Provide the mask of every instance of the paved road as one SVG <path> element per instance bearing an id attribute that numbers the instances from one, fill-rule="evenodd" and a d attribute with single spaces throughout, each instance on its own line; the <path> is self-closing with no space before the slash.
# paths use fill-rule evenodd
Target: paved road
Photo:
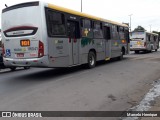
<path id="1" fill-rule="evenodd" d="M 160 51 L 146 54 L 142 53 L 138 54 L 131 53 L 131 54 L 125 56 L 124 60 L 120 61 L 113 60 L 105 63 L 100 61 L 95 69 L 85 69 L 82 67 L 77 67 L 66 69 L 38 68 L 32 68 L 28 70 L 19 69 L 15 72 L 11 72 L 7 70 L 3 71 L 2 69 L 0 72 L 0 111 L 65 111 L 122 111 L 127 110 L 138 104 L 142 100 L 145 95 L 152 87 L 153 82 L 160 78 Z M 47 118 L 45 119 L 58 120 L 80 120 L 112 120 L 112 119 L 116 120 L 119 118 Z"/>

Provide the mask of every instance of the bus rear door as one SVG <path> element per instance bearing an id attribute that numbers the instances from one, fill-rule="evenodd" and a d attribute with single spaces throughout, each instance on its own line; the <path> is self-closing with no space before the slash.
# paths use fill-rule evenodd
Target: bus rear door
<path id="1" fill-rule="evenodd" d="M 105 53 L 106 59 L 109 58 L 110 58 L 111 54 L 111 39 L 110 41 L 111 37 L 111 33 L 110 28 L 109 26 L 104 26 L 104 31 L 105 45 Z"/>
<path id="2" fill-rule="evenodd" d="M 79 23 L 77 21 L 73 21 L 69 20 L 67 23 L 68 32 L 69 42 L 69 53 L 70 61 L 70 65 L 75 64 L 73 65 L 78 64 L 79 64 L 79 42 L 80 36 Z"/>

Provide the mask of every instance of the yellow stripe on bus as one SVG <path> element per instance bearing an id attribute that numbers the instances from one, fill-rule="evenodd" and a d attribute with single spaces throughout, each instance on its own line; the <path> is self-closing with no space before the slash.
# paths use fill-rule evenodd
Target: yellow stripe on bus
<path id="1" fill-rule="evenodd" d="M 89 15 L 85 13 L 83 13 L 76 11 L 66 8 L 55 5 L 48 3 L 48 8 L 54 9 L 60 11 L 68 13 L 75 15 L 84 17 L 97 20 L 109 23 L 119 25 L 125 27 L 129 27 L 127 25 L 116 22 L 109 20 L 101 18 L 95 16 Z"/>
<path id="2" fill-rule="evenodd" d="M 53 9 L 64 12 L 69 13 L 75 15 L 81 16 L 94 19 L 97 20 L 102 20 L 100 18 L 90 15 L 86 14 L 76 11 L 66 8 L 55 5 L 51 4 L 48 4 L 48 7 L 52 9 Z"/>

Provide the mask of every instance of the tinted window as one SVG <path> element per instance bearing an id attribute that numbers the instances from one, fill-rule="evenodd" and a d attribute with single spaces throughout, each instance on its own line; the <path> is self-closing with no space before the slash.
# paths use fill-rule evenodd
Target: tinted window
<path id="1" fill-rule="evenodd" d="M 100 22 L 94 22 L 94 38 L 103 38 L 102 30 L 102 26 Z"/>
<path id="2" fill-rule="evenodd" d="M 157 37 L 155 35 L 154 37 L 154 41 L 156 41 Z"/>
<path id="3" fill-rule="evenodd" d="M 120 32 L 120 28 L 121 27 L 117 26 L 117 32 Z"/>
<path id="4" fill-rule="evenodd" d="M 124 32 L 124 28 L 122 27 L 120 27 L 119 30 L 120 32 Z"/>
<path id="5" fill-rule="evenodd" d="M 113 39 L 119 39 L 119 35 L 117 31 L 117 26 L 113 25 L 112 25 L 112 35 Z"/>
<path id="6" fill-rule="evenodd" d="M 119 27 L 119 33 L 120 39 L 125 39 L 124 27 L 123 29 L 123 27 Z"/>
<path id="7" fill-rule="evenodd" d="M 146 35 L 149 37 L 147 37 L 148 39 L 149 42 L 151 37 L 150 35 Z"/>
<path id="8" fill-rule="evenodd" d="M 65 19 L 64 14 L 50 10 L 48 10 L 47 13 L 47 23 L 48 35 L 51 36 L 57 36 L 66 35 L 65 24 Z"/>
<path id="9" fill-rule="evenodd" d="M 93 38 L 93 34 L 92 25 L 92 21 L 87 19 L 82 19 L 82 26 L 81 24 L 82 28 L 82 37 L 84 37 Z"/>
<path id="10" fill-rule="evenodd" d="M 83 22 L 83 27 L 86 28 L 91 28 L 91 21 L 86 19 L 84 19 Z"/>
<path id="11" fill-rule="evenodd" d="M 124 30 L 125 34 L 125 38 L 129 44 L 130 41 L 129 38 L 129 33 L 128 29 L 126 29 Z"/>
<path id="12" fill-rule="evenodd" d="M 69 21 L 67 23 L 67 29 L 68 37 L 71 38 L 80 38 L 80 33 L 79 26 L 79 22 Z"/>

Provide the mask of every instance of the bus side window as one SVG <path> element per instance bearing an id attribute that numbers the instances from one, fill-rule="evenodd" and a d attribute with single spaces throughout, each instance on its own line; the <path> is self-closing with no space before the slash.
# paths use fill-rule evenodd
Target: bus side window
<path id="1" fill-rule="evenodd" d="M 82 33 L 82 37 L 84 37 L 93 38 L 93 34 L 92 25 L 92 21 L 88 19 L 82 19 L 81 21 Z"/>
<path id="2" fill-rule="evenodd" d="M 120 32 L 120 28 L 121 27 L 117 26 L 117 32 Z"/>
<path id="3" fill-rule="evenodd" d="M 48 34 L 50 37 L 55 36 L 62 36 L 66 35 L 65 24 L 65 19 L 64 14 L 50 10 L 48 10 L 47 13 L 47 24 Z"/>
<path id="4" fill-rule="evenodd" d="M 148 41 L 150 41 L 150 37 L 152 36 L 148 35 Z"/>
<path id="5" fill-rule="evenodd" d="M 125 39 L 124 27 L 119 27 L 119 31 L 120 39 Z"/>
<path id="6" fill-rule="evenodd" d="M 70 37 L 75 37 L 72 30 L 75 28 L 72 28 L 71 23 L 68 22 L 67 25 L 67 35 Z"/>
<path id="7" fill-rule="evenodd" d="M 150 36 L 150 40 L 152 43 L 153 39 L 153 36 L 151 34 Z"/>
<path id="8" fill-rule="evenodd" d="M 154 37 L 154 41 L 156 41 L 157 37 L 155 35 Z"/>
<path id="9" fill-rule="evenodd" d="M 103 38 L 102 27 L 102 23 L 98 22 L 99 21 L 94 21 L 94 38 Z"/>
<path id="10" fill-rule="evenodd" d="M 80 33 L 79 26 L 79 22 L 75 21 L 68 21 L 67 24 L 67 32 L 69 37 L 74 38 L 80 38 Z"/>
<path id="11" fill-rule="evenodd" d="M 130 43 L 129 32 L 128 28 L 124 28 L 125 38 L 126 39 L 128 43 Z"/>
<path id="12" fill-rule="evenodd" d="M 118 36 L 117 29 L 116 25 L 112 25 L 112 33 L 113 39 L 118 39 Z"/>

